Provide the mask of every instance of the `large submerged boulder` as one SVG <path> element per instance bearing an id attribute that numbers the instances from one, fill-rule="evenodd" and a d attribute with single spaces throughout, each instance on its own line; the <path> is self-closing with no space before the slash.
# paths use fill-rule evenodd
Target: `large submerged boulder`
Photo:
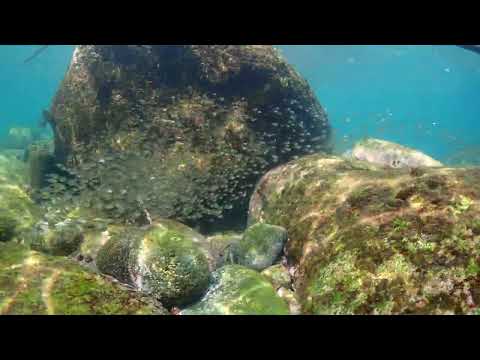
<path id="1" fill-rule="evenodd" d="M 294 284 L 305 314 L 464 314 L 479 313 L 480 306 L 480 168 L 460 169 L 436 168 L 390 169 L 368 163 L 328 156 L 312 155 L 279 167 L 265 175 L 258 185 L 250 205 L 250 223 L 264 222 L 281 226 L 288 230 L 289 238 L 286 248 L 289 264 L 294 274 Z"/>
<path id="2" fill-rule="evenodd" d="M 249 197 L 256 182 L 266 171 L 297 156 L 321 150 L 329 151 L 331 129 L 325 113 L 307 83 L 270 45 L 125 45 L 121 46 L 89 45 L 76 48 L 70 68 L 54 100 L 49 119 L 55 134 L 55 147 L 57 160 L 66 162 L 68 168 L 78 171 L 86 166 L 96 179 L 103 178 L 103 183 L 96 188 L 104 194 L 111 189 L 114 199 L 106 210 L 119 213 L 123 217 L 140 217 L 145 209 L 153 216 L 174 218 L 190 225 L 205 224 L 215 220 L 217 225 L 235 223 L 245 217 Z M 132 209 L 135 204 L 140 208 L 133 214 L 124 209 Z M 92 201 L 100 197 L 92 196 Z"/>
<path id="3" fill-rule="evenodd" d="M 70 260 L 60 257 L 47 256 L 30 250 L 24 246 L 13 243 L 0 244 L 0 314 L 21 315 L 136 315 L 169 314 L 166 310 L 158 303 L 117 283 L 110 281 L 99 275 L 88 272 Z"/>

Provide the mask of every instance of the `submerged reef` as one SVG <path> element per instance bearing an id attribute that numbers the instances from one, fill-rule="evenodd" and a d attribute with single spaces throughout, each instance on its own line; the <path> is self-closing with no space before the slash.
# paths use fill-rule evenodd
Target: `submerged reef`
<path id="1" fill-rule="evenodd" d="M 54 100 L 49 121 L 54 131 L 56 158 L 75 174 L 81 174 L 85 180 L 80 186 L 83 193 L 94 182 L 98 192 L 90 196 L 95 201 L 100 195 L 111 198 L 105 210 L 121 219 L 142 222 L 145 210 L 153 217 L 172 218 L 207 230 L 214 221 L 217 228 L 245 222 L 249 198 L 258 179 L 268 170 L 297 156 L 331 149 L 330 139 L 331 131 L 326 115 L 306 81 L 270 46 L 256 45 L 153 45 L 95 46 L 77 46 L 69 70 Z"/>
<path id="2" fill-rule="evenodd" d="M 258 185 L 250 205 L 250 224 L 266 222 L 284 227 L 288 231 L 289 239 L 286 248 L 288 263 L 294 275 L 294 286 L 301 303 L 303 313 L 310 314 L 476 314 L 480 307 L 480 221 L 480 169 L 419 168 L 415 169 L 388 169 L 368 163 L 330 156 L 311 155 L 277 168 L 265 175 Z"/>

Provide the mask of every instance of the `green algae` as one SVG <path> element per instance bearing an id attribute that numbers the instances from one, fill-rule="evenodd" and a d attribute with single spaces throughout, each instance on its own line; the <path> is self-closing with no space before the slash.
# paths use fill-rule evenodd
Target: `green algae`
<path id="1" fill-rule="evenodd" d="M 157 298 L 164 304 L 168 306 L 179 306 L 191 303 L 199 298 L 209 285 L 211 265 L 203 243 L 205 239 L 199 234 L 182 224 L 167 220 L 163 220 L 145 229 L 139 229 L 132 227 L 124 227 L 120 230 L 112 233 L 109 240 L 99 251 L 96 260 L 97 266 L 100 271 L 110 275 L 125 283 L 132 284 L 142 291 L 148 293 Z"/>
<path id="2" fill-rule="evenodd" d="M 124 315 L 135 314 L 165 314 L 166 311 L 142 295 L 135 293 L 109 281 L 99 275 L 85 271 L 82 267 L 65 258 L 48 256 L 30 250 L 24 246 L 12 243 L 0 244 L 0 314 L 45 315 L 51 314 L 66 315 L 111 315 L 120 314 Z"/>
<path id="3" fill-rule="evenodd" d="M 288 315 L 289 311 L 286 302 L 277 295 L 274 289 L 267 279 L 253 270 L 237 265 L 228 265 L 216 271 L 212 276 L 214 280 L 208 292 L 200 302 L 182 311 L 182 315 Z"/>
<path id="4" fill-rule="evenodd" d="M 425 169 L 415 173 L 405 170 L 356 170 L 348 161 L 317 155 L 287 165 L 266 176 L 261 183 L 262 201 L 258 202 L 254 194 L 250 216 L 265 222 L 277 224 L 286 228 L 290 239 L 286 249 L 290 261 L 298 266 L 295 283 L 304 313 L 373 314 L 470 314 L 480 305 L 480 294 L 474 289 L 480 278 L 477 269 L 480 257 L 480 239 L 478 226 L 480 190 L 478 182 L 478 169 Z M 316 174 L 305 181 L 305 173 Z M 329 187 L 318 186 L 327 180 Z"/>
<path id="5" fill-rule="evenodd" d="M 274 264 L 275 261 L 279 259 L 287 239 L 287 233 L 282 227 L 259 223 L 248 228 L 245 232 L 242 239 L 232 248 L 232 252 L 235 263 L 260 271 Z"/>

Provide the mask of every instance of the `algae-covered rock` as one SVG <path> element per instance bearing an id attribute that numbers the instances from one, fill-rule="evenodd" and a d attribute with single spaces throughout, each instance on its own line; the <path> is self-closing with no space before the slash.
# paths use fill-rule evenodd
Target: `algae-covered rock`
<path id="1" fill-rule="evenodd" d="M 106 244 L 110 238 L 110 232 L 114 229 L 118 228 L 118 226 L 111 226 L 104 231 L 96 230 L 87 230 L 83 232 L 83 240 L 78 251 L 75 255 L 78 260 L 91 267 L 96 270 L 96 261 L 99 252 Z"/>
<path id="2" fill-rule="evenodd" d="M 166 310 L 152 300 L 137 293 L 131 291 L 96 274 L 88 272 L 70 260 L 63 258 L 44 255 L 30 250 L 24 246 L 13 243 L 0 244 L 0 314 L 23 315 L 134 315 L 167 314 Z"/>
<path id="3" fill-rule="evenodd" d="M 292 278 L 288 270 L 285 266 L 281 264 L 277 264 L 269 267 L 262 271 L 261 274 L 267 278 L 276 289 L 283 288 L 289 289 L 292 284 Z"/>
<path id="4" fill-rule="evenodd" d="M 355 159 L 365 161 L 394 168 L 401 168 L 408 167 L 412 168 L 423 167 L 439 167 L 444 166 L 440 162 L 421 152 L 398 144 L 382 140 L 369 138 L 356 144 L 350 155 Z"/>
<path id="5" fill-rule="evenodd" d="M 181 315 L 288 315 L 289 311 L 286 302 L 278 296 L 270 283 L 260 274 L 253 270 L 237 265 L 228 265 L 217 270 L 213 275 L 213 283 L 208 292 L 200 302 L 182 311 Z"/>
<path id="6" fill-rule="evenodd" d="M 242 240 L 243 235 L 238 233 L 223 233 L 210 236 L 207 239 L 209 253 L 210 253 L 214 261 L 214 269 L 219 268 L 227 264 L 232 264 L 234 263 L 232 251 L 231 252 L 232 248 Z"/>
<path id="7" fill-rule="evenodd" d="M 134 285 L 138 289 L 154 296 L 167 306 L 180 306 L 188 304 L 200 298 L 207 288 L 210 280 L 210 266 L 208 255 L 202 246 L 204 239 L 201 235 L 181 224 L 171 221 L 163 220 L 145 229 L 135 228 L 119 228 L 117 232 L 110 233 L 110 238 L 98 253 L 96 261 L 98 269 L 102 272 L 113 276 L 123 282 Z"/>
<path id="8" fill-rule="evenodd" d="M 236 244 L 232 249 L 233 256 L 235 263 L 260 271 L 272 265 L 281 255 L 285 244 L 287 240 L 287 233 L 285 229 L 280 227 L 266 224 L 255 224 L 246 230 L 241 241 Z"/>
<path id="9" fill-rule="evenodd" d="M 296 267 L 294 282 L 304 313 L 319 314 L 469 314 L 478 311 L 480 300 L 478 285 L 480 278 L 480 168 L 460 169 L 438 168 L 406 169 L 383 169 L 374 165 L 330 156 L 312 155 L 278 168 L 264 176 L 251 200 L 250 223 L 266 222 L 287 228 L 289 238 L 286 249 L 289 262 Z"/>
<path id="10" fill-rule="evenodd" d="M 303 154 L 330 149 L 331 130 L 326 115 L 308 84 L 271 46 L 257 45 L 84 45 L 76 48 L 70 68 L 54 100 L 49 119 L 55 134 L 55 148 L 58 161 L 65 161 L 68 167 L 79 171 L 85 167 L 117 175 L 104 177 L 114 195 L 121 194 L 120 204 L 139 195 L 146 208 L 152 216 L 173 218 L 193 226 L 201 225 L 210 231 L 209 222 L 215 220 L 215 226 L 243 224 L 250 195 L 257 180 L 269 168 Z M 109 161 L 121 158 L 121 154 L 135 154 L 134 161 Z M 135 214 L 122 212 L 120 216 L 131 217 Z M 150 172 L 145 176 L 137 166 Z M 135 191 L 132 182 L 139 185 Z"/>
<path id="11" fill-rule="evenodd" d="M 48 254 L 59 256 L 67 256 L 72 254 L 78 250 L 84 239 L 83 228 L 74 222 L 68 222 L 59 223 L 49 227 L 48 223 L 42 222 L 35 225 L 27 238 L 27 241 L 33 250 L 44 252 Z"/>

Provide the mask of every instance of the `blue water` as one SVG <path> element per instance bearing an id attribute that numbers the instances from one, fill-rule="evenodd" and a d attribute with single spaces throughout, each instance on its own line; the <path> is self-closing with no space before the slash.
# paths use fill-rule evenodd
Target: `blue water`
<path id="1" fill-rule="evenodd" d="M 284 55 L 309 82 L 328 113 L 335 132 L 336 147 L 339 152 L 348 149 L 357 140 L 367 136 L 385 139 L 416 148 L 444 161 L 457 151 L 470 146 L 480 146 L 478 135 L 480 130 L 480 56 L 453 46 L 289 46 L 279 46 Z M 12 126 L 35 126 L 40 118 L 41 111 L 48 106 L 68 66 L 74 46 L 51 46 L 35 60 L 28 64 L 23 63 L 39 46 L 0 46 L 0 138 Z"/>
<path id="2" fill-rule="evenodd" d="M 336 133 L 336 141 L 339 151 L 347 149 L 358 139 L 367 136 L 381 138 L 417 148 L 443 161 L 457 151 L 470 146 L 479 146 L 480 121 L 480 56 L 454 46 L 280 46 L 285 56 L 311 84 L 321 102 L 327 109 Z"/>
<path id="3" fill-rule="evenodd" d="M 24 65 L 24 61 L 40 46 L 12 46 L 0 45 L 0 140 L 11 127 L 27 127 L 36 126 L 41 118 L 41 111 L 48 107 L 68 67 L 74 46 L 51 46 L 33 61 Z"/>

